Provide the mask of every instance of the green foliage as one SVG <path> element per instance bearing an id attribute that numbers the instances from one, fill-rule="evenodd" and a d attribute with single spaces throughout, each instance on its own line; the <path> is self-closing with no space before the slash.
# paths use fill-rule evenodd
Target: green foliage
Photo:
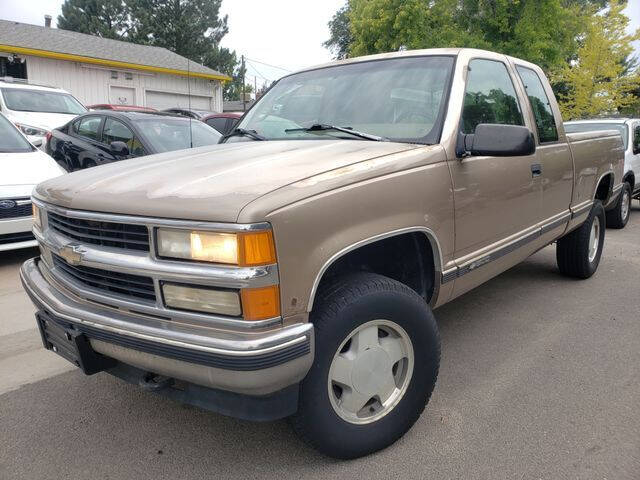
<path id="1" fill-rule="evenodd" d="M 353 40 L 351 35 L 349 18 L 350 12 L 350 6 L 348 2 L 336 12 L 328 24 L 330 33 L 330 38 L 322 44 L 324 47 L 329 49 L 333 54 L 335 60 L 347 58 L 349 52 L 349 48 Z"/>
<path id="2" fill-rule="evenodd" d="M 608 113 L 616 113 L 636 105 L 639 98 L 634 95 L 640 88 L 640 71 L 630 72 L 635 66 L 635 60 L 630 56 L 633 50 L 631 42 L 640 39 L 640 29 L 632 34 L 625 33 L 630 19 L 623 14 L 625 4 L 616 0 L 612 0 L 608 9 L 597 14 L 593 11 L 591 16 L 586 19 L 584 36 L 578 49 L 576 60 L 563 66 L 554 76 L 567 87 L 559 98 L 563 115 L 567 119 L 585 118 Z"/>
<path id="3" fill-rule="evenodd" d="M 127 35 L 130 25 L 129 18 L 130 8 L 120 0 L 66 0 L 61 8 L 61 14 L 57 19 L 57 26 L 61 29 L 90 34 L 106 38 L 119 39 Z"/>

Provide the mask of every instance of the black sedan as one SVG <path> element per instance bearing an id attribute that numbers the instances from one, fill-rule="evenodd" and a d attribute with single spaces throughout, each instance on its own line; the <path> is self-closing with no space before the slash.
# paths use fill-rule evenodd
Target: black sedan
<path id="1" fill-rule="evenodd" d="M 47 135 L 46 152 L 56 160 L 65 170 L 70 171 L 81 169 L 125 159 L 158 153 L 208 145 L 217 144 L 221 136 L 215 129 L 200 121 L 173 115 L 133 112 L 100 111 L 87 113 L 76 118 L 64 126 L 54 130 Z"/>

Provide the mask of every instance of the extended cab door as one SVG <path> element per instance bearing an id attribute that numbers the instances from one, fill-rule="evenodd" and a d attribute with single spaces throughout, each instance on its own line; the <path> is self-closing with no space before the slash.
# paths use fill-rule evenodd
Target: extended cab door
<path id="1" fill-rule="evenodd" d="M 633 190 L 633 197 L 640 198 L 640 121 L 634 121 L 631 125 L 631 137 L 630 141 L 631 145 L 631 155 L 629 163 L 629 167 L 633 172 L 635 180 L 635 184 Z"/>
<path id="2" fill-rule="evenodd" d="M 533 65 L 516 63 L 515 68 L 526 93 L 529 106 L 530 119 L 535 125 L 534 130 L 537 144 L 536 153 L 537 162 L 540 166 L 542 182 L 542 201 L 541 214 L 542 242 L 547 238 L 555 238 L 563 232 L 571 216 L 569 208 L 571 203 L 573 188 L 573 161 L 565 138 L 560 115 L 553 93 L 541 70 Z"/>
<path id="3" fill-rule="evenodd" d="M 501 157 L 487 156 L 470 156 L 450 159 L 449 164 L 453 182 L 455 209 L 455 256 L 458 269 L 453 295 L 457 296 L 481 283 L 526 257 L 531 251 L 522 247 L 534 233 L 535 226 L 541 220 L 542 186 L 535 155 Z M 501 59 L 473 58 L 469 61 L 461 116 L 459 125 L 460 133 L 473 134 L 478 124 L 498 124 L 530 126 L 529 120 L 523 113 L 521 98 L 517 93 L 515 82 L 503 56 Z"/>

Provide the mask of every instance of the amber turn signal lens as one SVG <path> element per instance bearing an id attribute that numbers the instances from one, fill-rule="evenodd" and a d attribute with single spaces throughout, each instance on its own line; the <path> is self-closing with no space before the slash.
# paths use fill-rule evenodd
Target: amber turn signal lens
<path id="1" fill-rule="evenodd" d="M 239 240 L 240 240 L 239 264 L 245 266 L 268 265 L 276 262 L 276 258 L 275 249 L 272 231 L 268 231 L 252 232 L 247 232 L 240 234 Z"/>
<path id="2" fill-rule="evenodd" d="M 241 289 L 241 295 L 243 314 L 245 320 L 253 321 L 266 319 L 275 317 L 280 315 L 279 290 L 278 285 L 274 285 L 266 287 L 245 289 Z"/>

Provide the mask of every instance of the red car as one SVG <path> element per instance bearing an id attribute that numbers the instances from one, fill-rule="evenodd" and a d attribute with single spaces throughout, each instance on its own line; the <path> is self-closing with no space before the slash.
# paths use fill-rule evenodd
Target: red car
<path id="1" fill-rule="evenodd" d="M 116 104 L 98 104 L 94 105 L 91 105 L 87 107 L 90 110 L 104 110 L 125 111 L 148 112 L 157 112 L 155 108 L 140 106 L 124 105 Z"/>
<path id="2" fill-rule="evenodd" d="M 201 120 L 209 125 L 224 135 L 232 131 L 236 124 L 243 114 L 242 112 L 227 112 L 223 113 L 217 113 L 205 116 Z"/>

